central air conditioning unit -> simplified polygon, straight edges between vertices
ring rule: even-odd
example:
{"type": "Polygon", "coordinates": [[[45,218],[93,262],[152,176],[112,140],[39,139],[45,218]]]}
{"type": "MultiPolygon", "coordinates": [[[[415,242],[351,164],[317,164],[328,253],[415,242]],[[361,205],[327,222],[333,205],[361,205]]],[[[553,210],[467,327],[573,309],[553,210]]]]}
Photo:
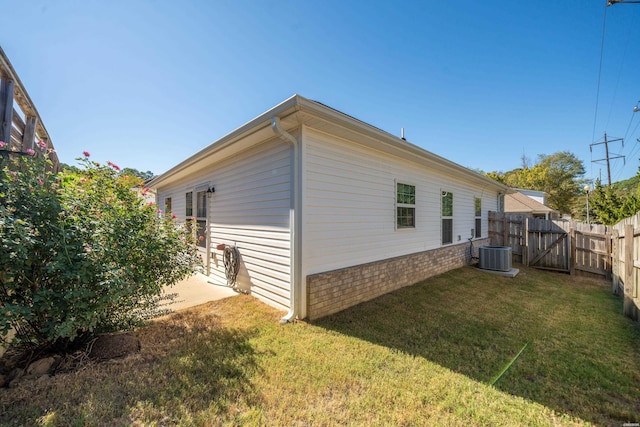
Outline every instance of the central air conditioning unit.
{"type": "Polygon", "coordinates": [[[479,268],[488,270],[503,271],[510,271],[512,268],[512,248],[508,246],[479,246],[479,268]]]}

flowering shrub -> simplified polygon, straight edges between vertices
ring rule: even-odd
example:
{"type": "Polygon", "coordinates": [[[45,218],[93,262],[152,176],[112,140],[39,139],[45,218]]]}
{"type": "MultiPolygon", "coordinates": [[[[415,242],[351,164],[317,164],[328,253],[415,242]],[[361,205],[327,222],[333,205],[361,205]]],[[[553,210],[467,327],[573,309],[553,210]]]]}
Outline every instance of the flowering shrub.
{"type": "Polygon", "coordinates": [[[118,177],[116,165],[103,166],[89,160],[89,153],[85,151],[80,172],[55,174],[49,171],[46,153],[5,156],[0,158],[0,331],[4,338],[12,328],[17,330],[17,341],[46,345],[65,345],[79,338],[99,332],[122,330],[140,323],[156,309],[163,286],[173,284],[192,273],[198,264],[195,240],[168,217],[157,216],[154,206],[146,206],[141,198],[131,190],[131,177],[118,177]]]}

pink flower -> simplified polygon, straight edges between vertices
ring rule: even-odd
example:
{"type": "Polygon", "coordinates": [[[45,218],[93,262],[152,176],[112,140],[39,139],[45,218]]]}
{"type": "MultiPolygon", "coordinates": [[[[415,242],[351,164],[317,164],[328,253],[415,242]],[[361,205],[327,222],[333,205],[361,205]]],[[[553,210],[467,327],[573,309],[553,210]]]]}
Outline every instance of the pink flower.
{"type": "Polygon", "coordinates": [[[141,193],[142,195],[146,195],[150,190],[149,188],[144,188],[141,193]]]}
{"type": "Polygon", "coordinates": [[[83,151],[83,155],[88,158],[89,156],[90,158],[90,153],[87,151],[83,151]]]}
{"type": "Polygon", "coordinates": [[[38,181],[39,186],[40,185],[44,185],[44,181],[40,179],[38,181]]]}
{"type": "Polygon", "coordinates": [[[0,141],[0,148],[2,148],[6,145],[4,141],[0,141]]]}
{"type": "Polygon", "coordinates": [[[110,161],[108,161],[107,164],[115,170],[118,171],[120,170],[120,167],[112,162],[110,161]]]}
{"type": "Polygon", "coordinates": [[[176,219],[177,217],[174,213],[172,216],[172,219],[176,219]]]}
{"type": "Polygon", "coordinates": [[[199,236],[198,239],[199,241],[203,241],[204,240],[204,236],[199,236]]]}
{"type": "Polygon", "coordinates": [[[31,156],[35,155],[35,151],[32,149],[28,149],[24,152],[28,155],[31,156]]]}
{"type": "Polygon", "coordinates": [[[42,141],[38,141],[40,142],[37,142],[37,145],[42,148],[46,148],[47,146],[48,145],[44,142],[42,141]]]}
{"type": "Polygon", "coordinates": [[[157,213],[161,214],[163,212],[161,211],[163,210],[159,209],[158,208],[157,213]]]}
{"type": "Polygon", "coordinates": [[[151,201],[147,203],[147,206],[153,206],[155,203],[151,201]]]}

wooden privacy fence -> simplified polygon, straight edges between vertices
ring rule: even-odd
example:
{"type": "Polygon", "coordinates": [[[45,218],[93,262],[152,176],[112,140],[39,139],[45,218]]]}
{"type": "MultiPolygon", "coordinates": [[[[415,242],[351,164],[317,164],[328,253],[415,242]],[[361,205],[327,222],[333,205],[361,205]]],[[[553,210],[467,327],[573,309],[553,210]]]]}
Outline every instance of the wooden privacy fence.
{"type": "Polygon", "coordinates": [[[575,274],[579,272],[601,275],[612,282],[612,291],[624,297],[624,314],[638,321],[640,313],[639,278],[638,271],[640,267],[640,213],[613,226],[594,224],[589,225],[581,222],[561,220],[547,220],[528,217],[524,215],[489,212],[489,235],[492,245],[512,246],[513,261],[531,267],[575,274]]]}

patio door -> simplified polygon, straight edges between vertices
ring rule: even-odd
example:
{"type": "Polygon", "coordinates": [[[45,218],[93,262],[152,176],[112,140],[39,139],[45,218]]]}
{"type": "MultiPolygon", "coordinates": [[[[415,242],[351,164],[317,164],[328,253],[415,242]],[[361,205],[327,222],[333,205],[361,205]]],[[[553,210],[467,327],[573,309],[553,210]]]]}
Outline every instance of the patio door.
{"type": "Polygon", "coordinates": [[[209,209],[209,197],[208,186],[198,186],[195,191],[196,199],[196,210],[195,220],[196,224],[197,248],[205,266],[205,274],[209,274],[209,252],[210,239],[208,215],[209,209]]]}

